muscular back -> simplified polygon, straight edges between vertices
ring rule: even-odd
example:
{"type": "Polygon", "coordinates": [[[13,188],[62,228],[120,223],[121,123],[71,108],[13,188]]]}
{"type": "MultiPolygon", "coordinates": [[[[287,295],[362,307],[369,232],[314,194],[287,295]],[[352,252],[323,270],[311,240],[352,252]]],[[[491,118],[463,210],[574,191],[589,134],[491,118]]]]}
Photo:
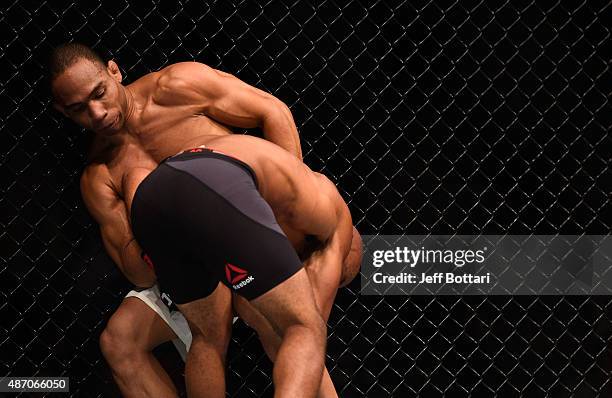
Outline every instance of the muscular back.
{"type": "MultiPolygon", "coordinates": [[[[200,146],[204,146],[240,160],[249,165],[254,171],[258,180],[258,188],[261,195],[271,207],[280,225],[296,247],[305,235],[312,235],[324,242],[332,233],[342,212],[347,211],[346,206],[333,184],[324,176],[311,170],[297,158],[276,145],[255,137],[243,135],[230,135],[217,137],[203,136],[185,143],[179,152],[200,146]]],[[[125,156],[117,164],[125,163],[124,167],[116,167],[116,170],[122,170],[121,194],[129,208],[138,185],[152,169],[150,161],[143,157],[140,163],[134,161],[135,157],[125,156]],[[130,159],[129,166],[125,159],[130,159]]],[[[125,155],[132,151],[138,155],[138,148],[124,148],[125,155]]]]}
{"type": "Polygon", "coordinates": [[[306,165],[298,159],[274,144],[255,137],[242,135],[232,135],[207,139],[200,139],[197,143],[222,152],[246,163],[254,170],[258,180],[260,193],[273,210],[280,225],[323,239],[330,234],[335,225],[339,206],[346,206],[335,187],[325,176],[314,172],[306,165]]]}
{"type": "MultiPolygon", "coordinates": [[[[305,235],[315,236],[319,242],[325,242],[335,230],[340,218],[350,216],[347,207],[334,186],[325,176],[314,172],[297,158],[276,145],[255,137],[243,135],[203,136],[182,144],[178,152],[200,146],[204,146],[240,160],[252,168],[257,178],[259,192],[271,207],[280,226],[299,253],[305,249],[305,235]]],[[[129,223],[132,200],[138,186],[150,172],[157,167],[157,162],[134,140],[128,138],[123,141],[113,143],[105,142],[97,143],[95,155],[83,174],[82,183],[83,198],[101,227],[107,249],[115,261],[125,273],[129,274],[128,263],[130,258],[138,257],[140,250],[135,244],[131,255],[121,253],[122,245],[133,240],[129,223]],[[105,208],[104,212],[95,212],[98,206],[105,208]],[[103,198],[108,204],[100,203],[103,198]],[[116,243],[108,242],[115,239],[116,243]]],[[[139,270],[133,274],[142,274],[142,267],[131,266],[139,270]]]]}

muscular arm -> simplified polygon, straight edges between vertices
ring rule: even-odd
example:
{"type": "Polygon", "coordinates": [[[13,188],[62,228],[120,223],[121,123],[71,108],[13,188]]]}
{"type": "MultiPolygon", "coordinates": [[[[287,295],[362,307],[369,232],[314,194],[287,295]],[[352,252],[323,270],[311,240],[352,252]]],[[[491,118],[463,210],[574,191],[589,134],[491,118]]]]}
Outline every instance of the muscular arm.
{"type": "Polygon", "coordinates": [[[138,287],[151,287],[155,282],[155,274],[140,257],[141,249],[133,237],[128,219],[128,215],[125,203],[117,194],[110,184],[110,175],[105,165],[93,164],[86,168],[81,178],[81,191],[83,199],[90,213],[99,225],[104,246],[109,255],[129,281],[138,287]]]}
{"type": "Polygon", "coordinates": [[[266,139],[282,147],[302,160],[301,148],[298,132],[290,110],[284,103],[272,95],[247,84],[227,73],[219,71],[200,63],[190,62],[176,64],[161,72],[160,85],[168,96],[177,91],[186,92],[190,100],[203,105],[202,113],[224,124],[244,128],[250,128],[257,127],[261,128],[266,139]]]}

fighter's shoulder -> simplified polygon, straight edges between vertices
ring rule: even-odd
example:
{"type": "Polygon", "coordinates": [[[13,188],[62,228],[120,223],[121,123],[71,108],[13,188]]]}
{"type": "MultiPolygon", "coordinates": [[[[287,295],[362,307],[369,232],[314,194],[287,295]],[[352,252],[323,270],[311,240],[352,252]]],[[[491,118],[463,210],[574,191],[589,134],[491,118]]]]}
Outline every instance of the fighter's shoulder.
{"type": "Polygon", "coordinates": [[[182,63],[173,64],[146,76],[148,82],[143,82],[142,86],[147,88],[141,92],[150,97],[154,103],[163,105],[171,104],[190,103],[196,98],[201,96],[198,85],[201,81],[201,75],[206,73],[207,66],[203,64],[195,62],[180,62],[182,63]]]}
{"type": "Polygon", "coordinates": [[[193,83],[198,81],[203,77],[214,72],[214,69],[205,64],[197,62],[182,62],[170,65],[158,72],[157,81],[158,88],[163,89],[169,89],[173,90],[193,87],[193,83]]]}

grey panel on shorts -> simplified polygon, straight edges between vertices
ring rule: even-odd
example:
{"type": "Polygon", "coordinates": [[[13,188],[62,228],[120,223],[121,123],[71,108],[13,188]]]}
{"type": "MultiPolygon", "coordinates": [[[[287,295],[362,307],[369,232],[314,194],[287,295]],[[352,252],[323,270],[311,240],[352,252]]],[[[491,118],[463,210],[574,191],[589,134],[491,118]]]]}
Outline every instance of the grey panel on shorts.
{"type": "Polygon", "coordinates": [[[228,156],[215,153],[211,156],[191,157],[187,159],[170,159],[165,163],[171,167],[186,172],[201,181],[225,199],[243,214],[254,221],[275,231],[286,236],[278,224],[271,208],[264,200],[254,201],[248,199],[252,196],[244,195],[244,187],[247,186],[258,194],[253,175],[244,168],[248,165],[242,165],[236,160],[228,156]],[[229,162],[233,167],[228,167],[229,162]]]}

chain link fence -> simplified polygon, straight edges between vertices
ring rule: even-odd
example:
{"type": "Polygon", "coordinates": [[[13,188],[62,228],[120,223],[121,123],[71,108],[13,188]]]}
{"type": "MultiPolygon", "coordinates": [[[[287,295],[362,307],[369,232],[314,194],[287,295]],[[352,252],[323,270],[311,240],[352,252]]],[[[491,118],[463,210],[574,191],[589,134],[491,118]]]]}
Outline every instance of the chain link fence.
{"type": "MultiPolygon", "coordinates": [[[[129,287],[104,253],[97,229],[80,200],[78,182],[90,136],[53,111],[44,75],[44,61],[51,48],[70,39],[85,42],[118,62],[128,82],[176,61],[196,60],[228,72],[279,97],[291,107],[301,135],[306,164],[332,178],[349,204],[357,227],[365,234],[606,234],[610,233],[612,180],[609,167],[612,154],[610,92],[610,4],[604,1],[326,1],[309,3],[297,0],[259,2],[185,1],[140,3],[125,1],[63,2],[24,0],[0,5],[1,120],[0,195],[0,376],[70,376],[72,396],[119,396],[98,347],[99,333],[129,287]]],[[[341,397],[473,396],[478,397],[612,397],[611,310],[610,297],[361,297],[357,280],[339,293],[330,319],[327,365],[341,397]]],[[[238,323],[229,352],[228,394],[235,397],[272,396],[271,366],[252,331],[238,323]]],[[[181,359],[163,346],[157,352],[183,392],[181,359]]]]}

